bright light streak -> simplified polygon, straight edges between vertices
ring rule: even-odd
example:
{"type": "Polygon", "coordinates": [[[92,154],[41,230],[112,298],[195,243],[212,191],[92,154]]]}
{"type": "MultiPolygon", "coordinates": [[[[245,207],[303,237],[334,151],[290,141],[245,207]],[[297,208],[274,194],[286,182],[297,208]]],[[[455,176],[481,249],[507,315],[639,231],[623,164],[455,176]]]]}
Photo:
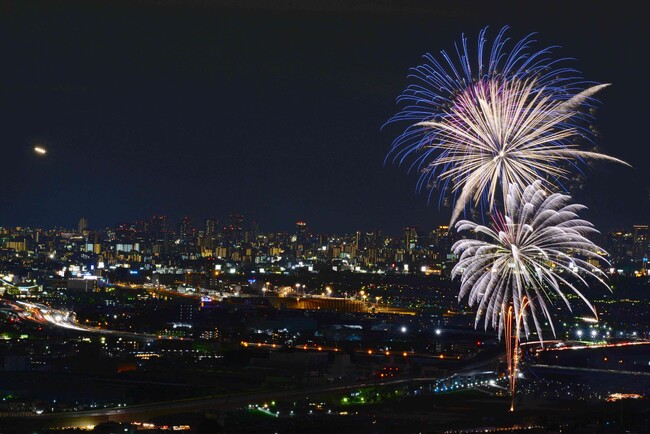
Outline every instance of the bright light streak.
{"type": "Polygon", "coordinates": [[[39,146],[35,146],[37,147],[34,147],[34,151],[38,154],[45,155],[47,152],[48,151],[44,148],[39,146]]]}
{"type": "Polygon", "coordinates": [[[587,349],[604,348],[608,348],[623,347],[641,345],[650,345],[650,342],[646,341],[632,341],[628,342],[605,344],[576,345],[553,348],[545,348],[544,351],[554,351],[577,350],[587,349]]]}
{"type": "Polygon", "coordinates": [[[606,400],[606,401],[611,402],[620,401],[618,400],[627,399],[642,399],[643,395],[632,393],[613,393],[609,395],[609,396],[606,400]]]}

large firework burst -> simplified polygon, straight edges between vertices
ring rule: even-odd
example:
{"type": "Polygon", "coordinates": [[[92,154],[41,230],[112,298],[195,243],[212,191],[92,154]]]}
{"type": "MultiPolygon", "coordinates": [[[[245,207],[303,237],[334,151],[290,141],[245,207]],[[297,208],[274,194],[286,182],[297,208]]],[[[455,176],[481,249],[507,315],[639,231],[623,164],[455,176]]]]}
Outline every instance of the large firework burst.
{"type": "Polygon", "coordinates": [[[584,127],[589,115],[582,108],[592,106],[594,93],[608,85],[591,85],[583,81],[574,69],[559,67],[563,59],[553,60],[549,55],[552,47],[536,51],[531,49],[532,40],[530,36],[516,43],[509,53],[504,49],[508,41],[502,28],[488,53],[486,48],[485,29],[479,33],[477,64],[473,65],[470,59],[466,37],[462,39],[461,48],[457,47],[458,65],[446,52],[442,52],[443,64],[427,53],[424,64],[413,69],[410,75],[413,82],[397,100],[406,106],[388,122],[406,121],[411,123],[394,141],[389,156],[400,163],[412,158],[411,167],[421,170],[417,188],[437,186],[444,192],[452,192],[456,203],[450,220],[455,221],[467,204],[483,202],[490,211],[493,207],[500,183],[505,199],[505,187],[511,183],[527,186],[539,178],[559,186],[573,165],[586,159],[604,159],[626,164],[620,160],[600,153],[580,150],[577,143],[584,139],[589,140],[589,129],[584,127]]]}
{"type": "Polygon", "coordinates": [[[542,334],[540,316],[546,317],[555,335],[549,304],[555,299],[562,299],[571,310],[571,306],[564,292],[566,288],[578,295],[596,315],[595,309],[578,288],[579,283],[587,287],[586,278],[592,278],[604,284],[604,273],[586,261],[590,258],[595,258],[606,263],[604,251],[586,237],[597,232],[590,223],[578,218],[577,213],[586,207],[569,203],[570,196],[558,193],[548,194],[539,180],[522,189],[515,185],[509,187],[505,204],[505,214],[495,214],[493,227],[488,227],[464,220],[456,223],[457,231],[470,231],[486,240],[463,239],[455,243],[451,250],[460,257],[452,272],[453,278],[460,275],[461,281],[459,300],[468,295],[470,306],[478,305],[476,324],[484,317],[486,329],[489,325],[499,330],[499,336],[503,331],[505,306],[513,305],[515,317],[521,318],[526,335],[530,333],[529,314],[523,306],[527,299],[530,315],[541,340],[542,334]]]}

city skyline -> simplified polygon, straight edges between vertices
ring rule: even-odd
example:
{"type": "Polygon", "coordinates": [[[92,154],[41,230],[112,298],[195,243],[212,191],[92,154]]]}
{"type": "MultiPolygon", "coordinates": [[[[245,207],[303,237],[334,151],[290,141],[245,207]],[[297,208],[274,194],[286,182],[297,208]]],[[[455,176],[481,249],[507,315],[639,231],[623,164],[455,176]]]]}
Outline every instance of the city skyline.
{"type": "Polygon", "coordinates": [[[648,150],[643,146],[644,88],[639,86],[642,71],[632,63],[643,42],[632,36],[641,19],[631,11],[577,3],[559,13],[551,8],[539,10],[535,16],[505,6],[443,5],[431,11],[416,3],[348,6],[311,2],[298,11],[282,4],[259,9],[213,3],[168,3],[154,10],[110,2],[71,13],[74,2],[30,8],[19,3],[2,6],[2,49],[13,57],[0,74],[0,107],[9,115],[2,131],[5,155],[4,179],[0,188],[3,202],[2,226],[70,226],[83,215],[98,228],[162,213],[177,221],[185,214],[197,220],[231,209],[261,223],[269,231],[289,230],[299,218],[324,231],[342,233],[375,226],[396,233],[406,226],[434,227],[448,222],[452,209],[438,206],[436,193],[429,204],[425,192],[417,194],[413,186],[418,174],[383,161],[397,128],[381,127],[396,111],[395,99],[405,85],[408,68],[419,63],[423,53],[450,50],[463,32],[472,40],[485,25],[495,30],[508,23],[515,39],[535,31],[540,46],[563,45],[555,50],[558,56],[572,56],[586,78],[613,85],[602,91],[595,115],[596,146],[604,152],[632,163],[633,169],[602,164],[584,169],[588,183],[577,181],[571,190],[576,199],[590,208],[584,215],[601,230],[650,221],[648,150]],[[34,153],[34,146],[43,146],[47,154],[34,153]],[[576,26],[578,20],[590,26],[576,26]]]}
{"type": "MultiPolygon", "coordinates": [[[[197,223],[186,217],[178,221],[172,221],[163,216],[153,216],[148,219],[94,230],[87,219],[80,218],[76,228],[58,228],[0,227],[0,257],[10,259],[23,257],[48,262],[66,258],[72,259],[75,267],[83,266],[83,275],[93,275],[93,269],[100,270],[99,264],[151,271],[153,265],[164,263],[173,267],[183,267],[194,261],[202,272],[215,261],[222,261],[235,270],[264,274],[271,264],[273,269],[284,265],[284,270],[323,271],[331,267],[335,271],[390,273],[414,273],[447,275],[460,256],[452,246],[455,242],[472,242],[467,236],[467,232],[457,232],[444,225],[429,229],[416,226],[406,226],[398,233],[391,233],[378,229],[348,233],[326,233],[315,230],[305,221],[296,221],[294,229],[286,232],[266,232],[255,222],[247,222],[244,216],[233,214],[226,219],[209,218],[197,223]]],[[[598,267],[598,273],[622,273],[642,277],[647,275],[647,260],[650,249],[647,224],[636,224],[631,227],[611,229],[599,234],[592,230],[586,239],[599,245],[596,255],[582,263],[578,256],[573,260],[588,267],[583,273],[590,275],[589,267],[598,267]]]]}
{"type": "MultiPolygon", "coordinates": [[[[252,220],[243,215],[235,213],[228,213],[201,217],[195,219],[183,214],[177,219],[173,219],[166,215],[153,215],[128,221],[123,219],[106,225],[98,226],[85,217],[80,217],[77,221],[62,225],[40,226],[18,225],[12,226],[0,225],[0,229],[13,230],[17,228],[23,228],[48,231],[67,230],[73,233],[100,232],[125,225],[132,226],[145,225],[157,218],[164,218],[167,223],[167,227],[170,232],[182,232],[181,227],[186,220],[197,231],[206,233],[210,232],[209,225],[216,231],[223,230],[231,225],[232,216],[242,218],[242,228],[249,231],[253,230],[261,234],[268,233],[283,233],[288,234],[300,232],[297,227],[302,224],[310,234],[331,235],[350,235],[358,232],[371,233],[378,231],[389,237],[399,236],[409,230],[415,230],[421,233],[434,231],[443,227],[449,227],[448,223],[419,225],[415,224],[410,224],[391,230],[374,225],[339,232],[335,231],[327,231],[314,226],[304,219],[297,218],[287,222],[283,222],[284,227],[280,230],[267,228],[263,221],[252,220]],[[79,229],[83,225],[84,230],[79,229]]],[[[622,231],[631,231],[638,227],[648,227],[646,222],[637,221],[630,224],[615,224],[610,227],[595,228],[601,236],[622,231]]]]}

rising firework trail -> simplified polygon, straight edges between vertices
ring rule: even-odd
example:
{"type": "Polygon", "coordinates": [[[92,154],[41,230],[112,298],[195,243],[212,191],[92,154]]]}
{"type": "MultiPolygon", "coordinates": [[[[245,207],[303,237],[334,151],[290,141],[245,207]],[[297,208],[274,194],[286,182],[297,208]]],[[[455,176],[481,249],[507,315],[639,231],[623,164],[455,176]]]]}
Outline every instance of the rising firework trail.
{"type": "Polygon", "coordinates": [[[397,100],[405,107],[388,122],[409,122],[406,130],[394,140],[388,157],[401,164],[411,159],[410,168],[420,170],[418,189],[437,186],[443,193],[452,193],[455,202],[451,222],[455,221],[467,205],[480,203],[491,211],[496,201],[505,197],[508,184],[528,185],[541,178],[550,186],[562,186],[562,181],[568,178],[572,168],[584,160],[597,159],[627,164],[613,157],[579,148],[579,143],[590,140],[587,110],[594,105],[593,95],[607,85],[593,85],[582,80],[576,70],[562,67],[563,59],[553,60],[550,55],[552,47],[536,51],[532,49],[533,40],[529,36],[516,43],[510,51],[505,50],[508,43],[503,27],[488,50],[484,30],[479,35],[476,64],[471,61],[466,37],[456,49],[458,60],[442,51],[442,62],[427,54],[424,64],[412,69],[410,77],[413,82],[397,100]]]}
{"type": "Polygon", "coordinates": [[[519,313],[516,317],[513,314],[513,305],[508,306],[502,305],[502,315],[504,325],[505,335],[506,355],[508,367],[509,386],[511,395],[511,402],[510,411],[514,412],[514,406],[516,382],[517,378],[518,366],[520,359],[520,337],[522,321],[525,311],[529,304],[528,298],[524,296],[521,301],[521,307],[519,313]],[[515,329],[513,334],[513,324],[515,329]]]}

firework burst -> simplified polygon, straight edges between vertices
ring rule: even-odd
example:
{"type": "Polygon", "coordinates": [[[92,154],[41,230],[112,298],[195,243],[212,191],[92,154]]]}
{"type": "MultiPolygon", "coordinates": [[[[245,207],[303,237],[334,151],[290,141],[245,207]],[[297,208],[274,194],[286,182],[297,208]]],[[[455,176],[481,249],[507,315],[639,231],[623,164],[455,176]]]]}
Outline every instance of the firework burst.
{"type": "Polygon", "coordinates": [[[604,159],[626,164],[620,160],[603,154],[579,149],[578,142],[589,138],[589,130],[585,126],[589,116],[583,109],[593,104],[593,95],[607,85],[591,85],[583,81],[574,69],[558,67],[562,61],[549,58],[552,47],[536,51],[530,48],[534,41],[529,37],[517,42],[509,53],[506,49],[505,27],[497,36],[489,52],[486,48],[485,29],[479,35],[477,64],[472,66],[466,38],[462,38],[462,48],[456,47],[458,65],[443,51],[443,64],[429,55],[425,56],[426,63],[413,69],[410,77],[414,81],[397,100],[406,106],[388,122],[405,121],[411,124],[394,141],[389,156],[400,163],[413,159],[410,167],[420,170],[418,189],[436,186],[454,196],[455,204],[451,221],[455,221],[468,204],[482,203],[492,211],[500,184],[503,198],[508,184],[528,185],[540,178],[557,187],[569,176],[571,166],[588,159],[604,159]]]}
{"type": "Polygon", "coordinates": [[[586,237],[597,232],[590,223],[577,217],[578,212],[586,208],[581,205],[569,203],[570,196],[558,193],[548,194],[543,187],[541,181],[537,181],[522,190],[516,185],[509,186],[503,214],[495,214],[492,228],[464,220],[456,223],[457,231],[469,231],[486,240],[463,239],[455,243],[451,250],[460,257],[452,272],[453,277],[460,276],[461,284],[459,300],[468,295],[470,306],[477,305],[476,326],[484,318],[485,327],[492,326],[502,334],[504,325],[502,318],[506,306],[512,305],[515,317],[520,318],[526,335],[530,334],[532,321],[541,340],[542,334],[540,316],[546,318],[555,334],[549,306],[555,299],[562,299],[570,310],[571,306],[564,290],[568,289],[578,295],[596,315],[595,309],[578,288],[579,285],[588,286],[586,278],[592,278],[606,286],[603,272],[587,262],[589,258],[605,262],[604,251],[586,237]],[[522,307],[527,299],[527,309],[522,307]]]}

